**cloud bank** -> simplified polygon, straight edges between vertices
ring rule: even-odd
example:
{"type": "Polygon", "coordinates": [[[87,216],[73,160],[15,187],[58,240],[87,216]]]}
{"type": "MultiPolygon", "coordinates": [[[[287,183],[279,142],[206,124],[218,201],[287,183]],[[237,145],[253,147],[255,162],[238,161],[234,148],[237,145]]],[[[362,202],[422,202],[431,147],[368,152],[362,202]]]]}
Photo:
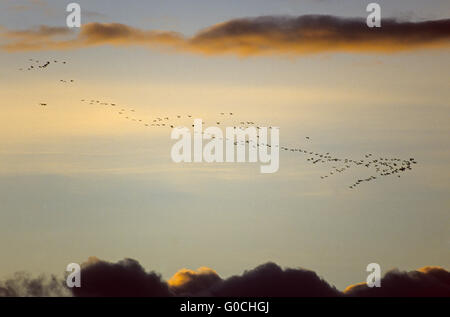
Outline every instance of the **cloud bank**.
{"type": "Polygon", "coordinates": [[[147,271],[134,259],[125,259],[116,263],[112,263],[92,258],[82,265],[81,278],[82,287],[69,289],[65,288],[63,280],[53,276],[49,279],[42,277],[34,279],[23,273],[17,275],[13,278],[0,283],[0,296],[66,296],[70,295],[78,297],[138,297],[205,296],[222,297],[226,296],[235,297],[376,297],[450,297],[450,272],[441,267],[431,266],[408,272],[395,269],[387,272],[381,281],[381,288],[369,288],[365,283],[361,283],[349,286],[342,292],[321,278],[313,271],[297,268],[291,268],[283,269],[276,264],[271,262],[260,265],[253,269],[246,271],[242,274],[223,279],[212,269],[203,267],[195,271],[183,268],[167,281],[163,280],[159,274],[153,271],[147,271]]]}
{"type": "Polygon", "coordinates": [[[138,46],[150,48],[164,48],[172,51],[208,55],[227,55],[246,56],[269,55],[290,55],[294,56],[332,52],[365,53],[391,53],[421,49],[450,48],[450,19],[410,22],[400,21],[393,19],[382,19],[382,28],[368,28],[363,18],[347,18],[325,15],[306,15],[297,17],[289,16],[270,16],[236,19],[214,25],[200,31],[190,38],[178,32],[155,30],[144,30],[118,23],[85,23],[77,34],[65,29],[41,26],[37,29],[16,31],[0,28],[1,49],[10,52],[23,51],[77,49],[102,45],[123,46],[138,46]],[[60,35],[67,35],[64,39],[60,35]]]}

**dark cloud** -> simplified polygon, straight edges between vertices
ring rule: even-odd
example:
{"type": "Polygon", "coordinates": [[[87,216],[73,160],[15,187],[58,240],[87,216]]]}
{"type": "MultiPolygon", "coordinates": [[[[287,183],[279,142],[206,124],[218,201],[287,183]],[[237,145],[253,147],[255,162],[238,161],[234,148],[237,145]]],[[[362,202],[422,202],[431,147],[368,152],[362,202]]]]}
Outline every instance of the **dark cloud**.
{"type": "Polygon", "coordinates": [[[81,278],[81,288],[73,288],[69,290],[65,285],[65,279],[54,276],[33,278],[27,273],[17,273],[13,278],[0,282],[0,296],[36,296],[40,297],[55,296],[102,297],[167,297],[171,296],[258,297],[373,297],[377,296],[388,297],[450,297],[450,272],[440,267],[431,266],[408,272],[396,270],[388,271],[381,280],[381,287],[369,288],[365,283],[361,283],[349,286],[342,292],[337,289],[318,276],[315,272],[297,268],[289,268],[283,269],[275,263],[266,263],[259,266],[242,274],[223,279],[212,269],[203,267],[195,271],[187,269],[182,269],[166,282],[156,272],[147,272],[137,261],[130,259],[125,259],[116,263],[112,263],[93,258],[82,265],[81,278]]]}
{"type": "Polygon", "coordinates": [[[161,279],[160,275],[154,272],[146,272],[144,268],[136,261],[131,259],[125,259],[116,263],[111,263],[103,261],[94,261],[83,266],[81,272],[81,279],[82,287],[76,287],[72,288],[73,295],[80,297],[162,297],[171,296],[167,283],[161,279]]]}
{"type": "Polygon", "coordinates": [[[319,277],[314,272],[301,269],[283,269],[273,263],[267,263],[245,272],[240,276],[234,276],[223,280],[214,270],[204,267],[196,271],[184,269],[177,272],[167,283],[161,280],[159,275],[153,272],[147,273],[137,261],[126,259],[115,264],[102,261],[93,261],[82,268],[82,288],[72,288],[74,296],[131,296],[135,297],[150,296],[223,296],[243,297],[248,296],[265,297],[272,296],[276,297],[285,296],[300,297],[323,296],[341,296],[340,292],[319,277]]]}
{"type": "Polygon", "coordinates": [[[240,55],[253,55],[282,53],[296,55],[318,53],[331,51],[352,52],[391,52],[437,46],[450,46],[450,19],[433,21],[415,22],[402,22],[391,19],[382,19],[382,28],[371,28],[367,27],[365,20],[360,18],[345,18],[323,15],[306,15],[297,17],[276,17],[270,16],[247,19],[238,19],[219,24],[202,31],[189,41],[193,49],[209,54],[223,54],[228,53],[240,55]]]}
{"type": "Polygon", "coordinates": [[[396,270],[389,271],[381,280],[381,287],[376,287],[370,288],[364,283],[349,286],[344,292],[347,296],[368,297],[450,297],[450,273],[444,269],[439,267],[425,267],[416,271],[404,272],[396,270]]]}
{"type": "Polygon", "coordinates": [[[99,45],[161,47],[169,48],[175,51],[209,55],[217,55],[228,54],[242,56],[267,55],[293,55],[314,54],[327,52],[376,53],[391,53],[408,50],[450,47],[450,19],[414,22],[400,21],[388,18],[382,19],[382,28],[368,28],[364,18],[346,18],[323,15],[306,15],[297,17],[287,16],[268,16],[252,18],[236,19],[214,25],[201,31],[192,37],[184,37],[181,33],[158,30],[144,30],[118,23],[85,23],[76,37],[63,40],[54,38],[52,34],[44,38],[31,30],[17,31],[5,30],[0,37],[11,39],[16,33],[31,34],[28,37],[5,42],[0,47],[4,50],[12,51],[73,49],[99,45]]]}
{"type": "Polygon", "coordinates": [[[196,271],[185,269],[179,270],[166,284],[155,272],[147,273],[136,261],[128,259],[114,264],[98,260],[82,269],[82,288],[72,290],[75,296],[195,296],[268,297],[325,297],[348,296],[360,297],[381,296],[393,297],[398,296],[443,296],[450,297],[450,273],[441,267],[426,267],[416,271],[402,272],[397,270],[389,271],[382,279],[380,288],[368,288],[365,283],[349,286],[345,291],[341,292],[321,278],[314,272],[309,270],[292,268],[283,269],[275,263],[267,263],[259,266],[242,274],[223,279],[213,270],[205,267],[201,268],[196,271]]]}
{"type": "Polygon", "coordinates": [[[284,270],[274,263],[266,263],[244,273],[240,276],[234,276],[227,279],[222,282],[212,286],[208,291],[211,296],[254,297],[330,297],[339,296],[342,294],[336,289],[323,280],[314,272],[302,269],[286,269],[284,270]]]}

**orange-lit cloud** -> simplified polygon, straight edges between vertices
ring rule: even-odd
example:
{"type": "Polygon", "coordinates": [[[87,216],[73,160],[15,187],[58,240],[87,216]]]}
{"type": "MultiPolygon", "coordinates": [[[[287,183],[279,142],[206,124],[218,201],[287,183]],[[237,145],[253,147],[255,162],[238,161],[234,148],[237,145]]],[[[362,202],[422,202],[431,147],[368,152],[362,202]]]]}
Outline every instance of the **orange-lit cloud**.
{"type": "Polygon", "coordinates": [[[207,267],[201,267],[196,271],[188,269],[182,269],[177,272],[167,281],[171,291],[178,295],[187,295],[199,293],[204,290],[209,288],[215,284],[221,282],[222,280],[218,274],[212,269],[207,267]]]}
{"type": "Polygon", "coordinates": [[[73,33],[68,27],[58,27],[40,26],[36,28],[24,30],[9,30],[0,26],[0,48],[4,50],[13,52],[18,51],[32,51],[45,50],[60,49],[67,45],[74,45],[73,41],[64,39],[73,33]]]}
{"type": "Polygon", "coordinates": [[[117,45],[146,45],[150,46],[157,45],[162,45],[174,47],[183,43],[184,39],[180,34],[173,32],[150,30],[142,30],[125,25],[117,23],[104,24],[100,23],[91,23],[84,25],[76,41],[81,46],[102,45],[106,44],[117,45]]]}
{"type": "Polygon", "coordinates": [[[353,284],[346,287],[343,292],[346,293],[351,293],[352,291],[361,287],[365,287],[367,285],[366,282],[358,282],[360,283],[353,284]]]}
{"type": "Polygon", "coordinates": [[[70,34],[70,29],[63,27],[57,27],[41,26],[34,29],[29,30],[9,31],[4,33],[5,37],[16,39],[22,39],[37,40],[44,39],[61,35],[65,35],[70,34]]]}
{"type": "Polygon", "coordinates": [[[92,257],[89,257],[87,261],[83,262],[81,265],[82,268],[88,267],[88,266],[97,264],[98,263],[102,261],[98,258],[94,256],[90,256],[92,257]]]}
{"type": "Polygon", "coordinates": [[[151,30],[142,30],[118,23],[89,23],[84,25],[78,33],[68,28],[42,26],[33,29],[16,31],[4,29],[0,29],[0,37],[6,40],[0,46],[3,50],[12,52],[23,51],[58,50],[62,50],[75,49],[103,45],[126,46],[131,46],[133,45],[151,47],[163,46],[173,48],[178,46],[184,42],[182,36],[174,32],[170,32],[151,30]],[[65,35],[64,39],[60,35],[65,35]]]}
{"type": "Polygon", "coordinates": [[[450,272],[439,266],[427,266],[417,270],[407,272],[396,270],[389,271],[381,280],[381,287],[369,288],[365,282],[348,286],[343,293],[348,296],[369,297],[450,297],[450,272]]]}
{"type": "Polygon", "coordinates": [[[432,274],[435,272],[439,272],[444,271],[446,270],[440,266],[427,266],[417,269],[418,272],[432,274]]]}
{"type": "Polygon", "coordinates": [[[7,51],[48,50],[74,49],[102,45],[127,46],[162,47],[182,52],[210,55],[221,55],[226,54],[242,56],[267,55],[281,54],[286,55],[297,55],[333,52],[369,53],[374,52],[390,53],[408,50],[450,47],[450,19],[418,22],[403,22],[392,19],[383,19],[381,28],[369,28],[361,18],[344,18],[320,15],[306,15],[297,17],[289,17],[271,16],[252,18],[236,19],[214,25],[199,32],[191,38],[176,32],[153,30],[144,30],[117,23],[91,23],[83,25],[79,32],[66,39],[55,38],[61,33],[53,28],[46,27],[36,30],[15,31],[5,30],[0,35],[4,40],[0,47],[7,51]]]}
{"type": "Polygon", "coordinates": [[[201,267],[196,271],[184,268],[175,273],[168,281],[168,284],[172,287],[179,287],[190,282],[198,276],[208,275],[213,274],[211,275],[216,275],[218,276],[216,272],[212,269],[207,267],[201,267]]]}

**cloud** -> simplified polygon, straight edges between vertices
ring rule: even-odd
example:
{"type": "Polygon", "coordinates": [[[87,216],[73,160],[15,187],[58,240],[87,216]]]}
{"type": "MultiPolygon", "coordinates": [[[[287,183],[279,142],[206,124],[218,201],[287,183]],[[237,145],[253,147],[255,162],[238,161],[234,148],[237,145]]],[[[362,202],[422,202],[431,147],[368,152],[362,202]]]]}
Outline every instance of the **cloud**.
{"type": "Polygon", "coordinates": [[[0,34],[0,38],[11,39],[6,43],[0,44],[1,49],[12,52],[23,51],[56,50],[67,50],[104,45],[125,46],[131,46],[162,47],[160,46],[174,48],[183,43],[182,36],[174,32],[156,31],[152,30],[148,31],[138,29],[123,24],[113,23],[102,23],[92,22],[84,25],[78,33],[72,29],[64,27],[60,28],[42,26],[27,30],[13,31],[4,29],[0,34]],[[60,38],[61,35],[65,35],[65,38],[60,38]]]}
{"type": "Polygon", "coordinates": [[[346,288],[344,292],[346,296],[367,297],[450,297],[450,272],[440,267],[430,267],[432,266],[419,269],[415,271],[405,272],[394,270],[387,272],[385,276],[381,279],[381,287],[376,287],[370,288],[364,283],[352,285],[346,288]]]}
{"type": "Polygon", "coordinates": [[[228,278],[222,278],[213,270],[204,266],[196,270],[182,269],[175,273],[168,281],[164,281],[159,274],[152,271],[147,271],[134,259],[125,259],[116,263],[111,263],[93,257],[81,265],[81,288],[73,288],[69,290],[65,285],[65,279],[52,275],[48,278],[43,275],[33,279],[28,273],[18,273],[12,278],[0,282],[0,296],[41,296],[112,297],[160,297],[183,296],[191,297],[198,296],[222,297],[226,296],[235,297],[370,297],[378,296],[389,297],[450,297],[450,272],[441,267],[429,266],[413,271],[407,271],[392,270],[387,272],[382,279],[380,288],[370,288],[364,283],[360,283],[349,286],[342,292],[318,276],[315,272],[299,268],[282,268],[276,264],[271,262],[260,265],[239,275],[232,276],[228,278]]]}
{"type": "Polygon", "coordinates": [[[29,11],[34,10],[38,8],[47,7],[48,5],[48,3],[46,1],[42,0],[28,0],[20,4],[16,4],[8,7],[8,9],[18,11],[29,11]]]}
{"type": "Polygon", "coordinates": [[[339,296],[340,292],[323,280],[314,272],[302,269],[293,269],[289,268],[284,270],[274,263],[267,263],[245,272],[240,276],[234,276],[229,278],[218,284],[214,285],[208,290],[211,296],[254,297],[330,297],[339,296]]]}
{"type": "Polygon", "coordinates": [[[245,56],[251,55],[274,54],[279,53],[297,55],[327,52],[391,52],[428,47],[449,46],[450,36],[450,20],[429,21],[421,22],[401,22],[391,19],[383,19],[381,28],[368,28],[363,19],[355,18],[344,18],[321,15],[306,15],[297,17],[275,17],[271,16],[248,19],[238,19],[219,24],[200,32],[190,42],[193,49],[208,54],[224,54],[228,53],[245,56]]]}
{"type": "Polygon", "coordinates": [[[440,267],[425,267],[415,271],[408,272],[393,270],[386,273],[381,282],[382,288],[368,288],[365,282],[347,287],[345,291],[341,292],[321,278],[313,271],[297,268],[289,268],[283,269],[276,264],[271,262],[260,265],[253,269],[246,271],[242,274],[223,279],[212,269],[205,267],[200,268],[196,271],[185,269],[180,270],[165,283],[155,272],[146,273],[137,261],[128,259],[114,264],[95,259],[82,268],[82,287],[78,289],[73,289],[73,296],[206,296],[221,297],[225,296],[238,297],[330,297],[345,296],[360,297],[383,296],[393,297],[398,296],[441,296],[450,297],[450,272],[440,267]]]}
{"type": "Polygon", "coordinates": [[[11,278],[4,281],[0,281],[0,297],[53,297],[70,296],[70,291],[65,286],[64,281],[53,275],[47,277],[43,275],[35,278],[31,277],[27,272],[18,272],[11,278]]]}
{"type": "Polygon", "coordinates": [[[159,274],[152,272],[146,272],[142,266],[137,261],[130,259],[125,259],[116,263],[111,263],[104,261],[98,260],[92,261],[90,258],[89,263],[82,264],[81,277],[82,288],[72,288],[73,295],[80,297],[162,297],[171,296],[167,283],[162,280],[159,274]]]}
{"type": "Polygon", "coordinates": [[[202,267],[195,271],[187,269],[182,269],[175,273],[173,277],[168,280],[168,283],[172,292],[176,295],[183,296],[188,295],[192,296],[193,294],[202,295],[206,295],[201,293],[218,283],[222,282],[222,280],[218,274],[213,270],[206,267],[202,267]]]}
{"type": "MultiPolygon", "coordinates": [[[[368,28],[363,18],[346,18],[324,15],[306,15],[297,17],[287,16],[267,16],[252,18],[235,19],[206,28],[190,38],[176,32],[156,30],[144,30],[118,23],[92,23],[84,24],[77,36],[67,39],[55,39],[53,33],[44,38],[34,36],[18,39],[1,44],[1,49],[9,51],[74,49],[101,45],[154,47],[170,49],[179,52],[209,55],[231,55],[244,56],[267,55],[300,55],[330,52],[371,53],[391,53],[409,50],[450,47],[450,19],[413,22],[398,21],[394,19],[383,19],[381,28],[368,28]]],[[[11,35],[18,32],[6,30],[1,37],[11,40],[11,35]]],[[[19,32],[34,35],[33,30],[19,32]]]]}
{"type": "Polygon", "coordinates": [[[0,48],[6,51],[32,51],[52,49],[60,49],[72,41],[63,40],[65,37],[74,33],[69,28],[65,27],[60,27],[40,26],[35,28],[24,30],[10,30],[0,27],[0,39],[2,38],[6,40],[4,44],[0,44],[0,48]]]}
{"type": "Polygon", "coordinates": [[[15,39],[24,40],[37,40],[48,39],[53,37],[65,35],[70,34],[70,29],[63,27],[57,27],[41,26],[36,28],[28,30],[18,31],[10,31],[4,33],[4,37],[15,39]]]}
{"type": "Polygon", "coordinates": [[[77,40],[79,46],[83,46],[102,45],[106,44],[117,45],[143,45],[147,46],[164,45],[174,47],[183,43],[183,39],[181,35],[175,32],[157,31],[152,30],[148,31],[142,30],[118,23],[90,23],[83,26],[77,40]]]}
{"type": "Polygon", "coordinates": [[[224,296],[243,297],[247,296],[266,297],[271,296],[275,297],[286,296],[298,297],[325,296],[329,297],[342,295],[339,291],[317,276],[315,272],[302,269],[283,269],[273,263],[267,263],[245,272],[240,276],[233,276],[224,280],[212,269],[203,267],[195,271],[187,269],[182,269],[166,282],[162,281],[156,273],[146,273],[137,261],[127,259],[115,264],[102,261],[90,261],[90,265],[85,265],[82,270],[82,287],[73,289],[74,296],[179,296],[224,296]]]}

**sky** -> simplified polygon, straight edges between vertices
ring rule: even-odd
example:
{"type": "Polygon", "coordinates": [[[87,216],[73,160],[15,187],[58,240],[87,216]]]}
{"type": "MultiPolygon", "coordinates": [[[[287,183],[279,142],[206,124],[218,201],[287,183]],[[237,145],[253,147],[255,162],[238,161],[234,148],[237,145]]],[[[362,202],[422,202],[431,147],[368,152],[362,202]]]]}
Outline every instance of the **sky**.
{"type": "MultiPolygon", "coordinates": [[[[348,44],[345,34],[315,42],[298,42],[264,32],[280,20],[252,20],[262,33],[254,37],[263,50],[231,44],[234,36],[221,26],[241,26],[236,19],[276,16],[328,15],[343,18],[366,17],[366,2],[322,0],[248,1],[81,1],[83,29],[66,35],[66,1],[34,0],[24,1],[0,0],[0,248],[2,255],[0,279],[22,270],[34,273],[63,273],[68,262],[81,263],[91,256],[110,261],[131,258],[169,278],[181,268],[209,267],[227,277],[271,260],[283,267],[299,267],[313,270],[340,289],[367,278],[366,265],[375,261],[385,271],[396,267],[409,270],[432,264],[450,268],[450,104],[450,69],[448,23],[442,34],[431,33],[438,39],[430,44],[417,33],[418,39],[383,33],[375,44],[362,40],[348,44]],[[100,105],[89,105],[80,99],[117,103],[143,119],[189,113],[209,123],[216,121],[221,112],[233,112],[236,118],[280,127],[280,143],[362,160],[367,153],[386,157],[414,158],[419,163],[401,177],[386,177],[348,190],[355,178],[371,176],[364,167],[324,180],[319,177],[327,173],[333,164],[313,165],[302,155],[280,152],[280,170],[272,174],[259,174],[259,164],[176,164],[170,158],[170,130],[145,128],[100,105]],[[30,59],[63,61],[44,70],[26,71],[30,59]],[[60,35],[33,33],[17,37],[16,31],[34,30],[43,25],[60,30],[60,35]],[[109,22],[127,26],[124,35],[109,22]],[[9,50],[5,43],[24,40],[9,50]],[[149,30],[164,32],[163,41],[149,30]],[[23,44],[39,43],[31,49],[23,44]],[[111,30],[102,31],[107,22],[111,30]]],[[[396,1],[378,1],[389,28],[389,17],[413,24],[450,18],[449,1],[396,1]]],[[[233,117],[227,116],[222,123],[233,125],[233,117]]]]}

